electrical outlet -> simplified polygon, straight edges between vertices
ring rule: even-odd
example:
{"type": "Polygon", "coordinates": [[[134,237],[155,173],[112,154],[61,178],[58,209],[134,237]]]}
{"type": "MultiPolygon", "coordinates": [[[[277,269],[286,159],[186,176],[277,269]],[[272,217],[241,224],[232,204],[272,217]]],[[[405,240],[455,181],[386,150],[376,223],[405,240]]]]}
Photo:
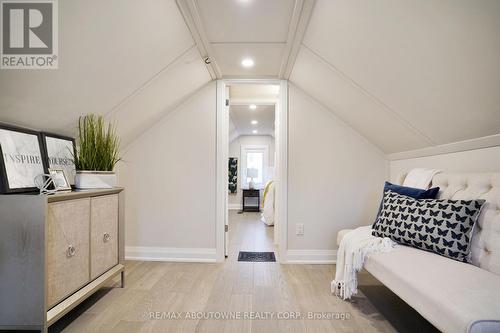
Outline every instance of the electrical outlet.
{"type": "Polygon", "coordinates": [[[303,234],[304,236],[304,224],[300,223],[297,223],[296,226],[296,235],[302,236],[303,234]]]}

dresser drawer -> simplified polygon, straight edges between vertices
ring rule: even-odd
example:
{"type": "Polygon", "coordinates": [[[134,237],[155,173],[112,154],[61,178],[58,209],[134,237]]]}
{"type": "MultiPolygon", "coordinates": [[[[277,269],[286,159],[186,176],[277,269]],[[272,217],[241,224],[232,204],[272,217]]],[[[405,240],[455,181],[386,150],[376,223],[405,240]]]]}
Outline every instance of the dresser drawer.
{"type": "Polygon", "coordinates": [[[118,263],[118,195],[109,195],[91,198],[91,228],[90,235],[91,249],[90,247],[91,257],[90,263],[91,271],[91,279],[94,279],[118,263]]]}
{"type": "Polygon", "coordinates": [[[53,306],[63,299],[71,294],[90,281],[89,253],[90,211],[90,199],[86,198],[48,204],[47,215],[46,245],[47,273],[47,304],[49,308],[53,306]]]}

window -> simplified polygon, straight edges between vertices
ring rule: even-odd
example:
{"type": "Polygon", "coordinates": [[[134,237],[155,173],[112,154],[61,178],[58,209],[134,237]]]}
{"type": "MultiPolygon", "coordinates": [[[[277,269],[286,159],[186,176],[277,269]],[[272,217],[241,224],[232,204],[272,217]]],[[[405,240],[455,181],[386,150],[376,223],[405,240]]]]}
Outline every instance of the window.
{"type": "MultiPolygon", "coordinates": [[[[262,152],[247,152],[246,157],[247,166],[247,170],[250,169],[256,169],[257,171],[257,176],[253,179],[256,184],[262,184],[263,182],[263,172],[264,168],[263,161],[263,157],[264,153],[262,152]]],[[[251,178],[247,176],[247,182],[249,182],[251,178]]]]}
{"type": "Polygon", "coordinates": [[[241,186],[244,188],[248,188],[248,184],[252,178],[247,177],[247,173],[248,169],[257,169],[256,177],[253,178],[254,183],[256,188],[262,188],[267,180],[268,156],[268,145],[241,145],[241,157],[242,161],[241,168],[241,186]]]}

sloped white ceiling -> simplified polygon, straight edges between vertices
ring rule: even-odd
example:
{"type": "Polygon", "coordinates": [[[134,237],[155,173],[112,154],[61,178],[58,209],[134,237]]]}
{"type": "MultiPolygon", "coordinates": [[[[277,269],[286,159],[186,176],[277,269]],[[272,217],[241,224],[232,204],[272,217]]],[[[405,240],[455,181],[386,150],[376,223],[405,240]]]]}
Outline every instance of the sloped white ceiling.
{"type": "Polygon", "coordinates": [[[492,135],[500,133],[500,1],[440,0],[382,1],[358,0],[317,0],[296,64],[289,79],[333,111],[387,153],[398,152],[492,135]]]}
{"type": "Polygon", "coordinates": [[[230,87],[230,107],[229,111],[230,119],[238,135],[267,135],[274,136],[275,132],[275,105],[279,98],[279,85],[261,84],[232,84],[230,87]],[[250,109],[251,104],[255,105],[256,109],[250,109]],[[252,124],[252,121],[257,121],[257,124],[252,124]],[[253,133],[254,129],[258,133],[253,133]]]}
{"type": "MultiPolygon", "coordinates": [[[[385,0],[317,0],[290,79],[295,84],[329,109],[388,154],[500,134],[500,0],[411,0],[407,1],[385,0]]],[[[211,79],[197,50],[192,36],[174,0],[66,0],[59,2],[59,70],[0,70],[0,121],[63,134],[73,134],[78,116],[90,113],[103,114],[117,121],[123,144],[127,144],[211,79]]],[[[277,76],[282,61],[283,49],[292,36],[287,36],[296,0],[221,1],[196,0],[207,35],[224,75],[253,76],[277,76]],[[241,69],[241,57],[255,56],[255,67],[249,70],[241,69]]]]}
{"type": "Polygon", "coordinates": [[[0,74],[0,121],[9,122],[42,130],[69,134],[73,134],[78,116],[89,113],[110,114],[119,121],[119,129],[125,142],[129,141],[156,119],[171,105],[184,98],[210,80],[208,73],[196,51],[192,37],[174,0],[110,0],[106,1],[92,0],[78,1],[77,0],[59,1],[59,70],[3,70],[0,74]]]}
{"type": "Polygon", "coordinates": [[[250,84],[234,84],[230,85],[229,98],[230,105],[229,112],[230,123],[234,126],[236,135],[233,135],[234,139],[240,135],[269,135],[274,137],[275,112],[274,111],[275,105],[278,101],[280,88],[278,85],[264,84],[250,84]],[[251,104],[255,104],[255,109],[250,109],[251,104]],[[252,124],[252,121],[256,121],[256,124],[252,124]],[[258,133],[252,133],[255,129],[258,133]]]}
{"type": "Polygon", "coordinates": [[[331,67],[310,51],[303,47],[299,53],[290,80],[324,105],[352,127],[359,132],[385,152],[389,153],[412,149],[422,148],[430,143],[423,138],[408,124],[400,120],[396,113],[387,111],[385,106],[348,80],[340,73],[331,69],[331,67]]]}
{"type": "Polygon", "coordinates": [[[172,111],[206,83],[210,81],[210,77],[194,46],[188,51],[162,71],[146,84],[106,116],[117,124],[117,130],[120,135],[121,141],[121,146],[125,147],[162,118],[172,111]]]}
{"type": "Polygon", "coordinates": [[[256,110],[250,110],[248,105],[230,105],[230,117],[239,135],[267,135],[274,136],[275,132],[275,109],[274,105],[258,105],[256,110]],[[253,120],[257,121],[257,124],[251,124],[253,120]],[[257,133],[253,133],[253,129],[257,131],[257,133]]]}

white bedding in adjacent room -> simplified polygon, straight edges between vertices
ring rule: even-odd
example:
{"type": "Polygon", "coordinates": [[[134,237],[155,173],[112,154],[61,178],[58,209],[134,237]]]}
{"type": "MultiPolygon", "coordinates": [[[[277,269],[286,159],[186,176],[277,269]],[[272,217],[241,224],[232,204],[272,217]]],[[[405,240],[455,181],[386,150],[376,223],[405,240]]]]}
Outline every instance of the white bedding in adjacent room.
{"type": "Polygon", "coordinates": [[[275,204],[275,190],[274,181],[269,180],[264,188],[262,207],[261,219],[265,224],[270,225],[274,225],[274,216],[275,212],[274,208],[275,204]]]}

